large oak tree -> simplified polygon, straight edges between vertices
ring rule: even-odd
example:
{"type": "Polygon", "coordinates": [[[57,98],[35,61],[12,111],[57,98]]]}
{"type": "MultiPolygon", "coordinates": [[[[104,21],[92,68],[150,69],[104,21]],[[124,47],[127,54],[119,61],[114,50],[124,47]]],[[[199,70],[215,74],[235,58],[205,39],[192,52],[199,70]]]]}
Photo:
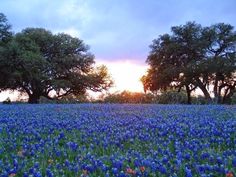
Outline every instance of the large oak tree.
{"type": "Polygon", "coordinates": [[[200,89],[208,101],[212,101],[211,91],[214,93],[214,99],[219,103],[225,103],[229,101],[235,91],[236,83],[236,78],[235,74],[236,68],[236,33],[231,25],[222,23],[216,24],[209,27],[204,27],[194,22],[188,22],[186,25],[171,27],[171,34],[165,34],[154,40],[151,46],[150,45],[151,50],[147,60],[150,67],[147,74],[142,77],[142,81],[145,89],[154,92],[158,90],[165,90],[169,88],[185,89],[188,96],[188,102],[191,103],[191,92],[196,89],[200,89]]]}
{"type": "MultiPolygon", "coordinates": [[[[50,99],[53,97],[59,98],[71,94],[84,94],[86,90],[101,91],[110,87],[112,83],[105,66],[101,66],[96,68],[94,66],[94,56],[90,53],[87,45],[85,45],[83,41],[79,39],[66,34],[53,34],[48,30],[40,28],[27,28],[14,35],[11,40],[6,43],[0,50],[0,86],[1,90],[9,89],[27,93],[29,97],[29,103],[38,103],[40,96],[43,96],[50,99]]],[[[4,30],[9,32],[9,29],[4,30]]]]}

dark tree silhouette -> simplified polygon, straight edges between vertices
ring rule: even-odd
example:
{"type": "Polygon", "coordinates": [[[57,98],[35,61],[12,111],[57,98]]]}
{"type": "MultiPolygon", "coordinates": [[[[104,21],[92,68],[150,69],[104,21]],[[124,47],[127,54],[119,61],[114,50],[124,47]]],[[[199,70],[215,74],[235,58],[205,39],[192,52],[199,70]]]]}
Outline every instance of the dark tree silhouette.
{"type": "Polygon", "coordinates": [[[0,13],[0,46],[1,46],[7,43],[11,38],[12,37],[11,26],[8,22],[7,18],[6,17],[3,13],[0,13]]]}
{"type": "Polygon", "coordinates": [[[0,52],[0,78],[1,82],[0,87],[3,90],[9,89],[16,90],[27,93],[29,97],[29,103],[38,103],[40,96],[43,96],[49,99],[56,96],[57,98],[72,94],[78,95],[79,94],[84,94],[88,90],[99,91],[107,89],[111,86],[112,82],[105,66],[94,68],[94,57],[88,50],[88,46],[84,44],[82,40],[63,33],[54,35],[50,31],[40,28],[28,28],[13,36],[12,40],[8,42],[6,46],[0,52]]]}
{"type": "Polygon", "coordinates": [[[231,25],[221,23],[208,27],[204,27],[194,22],[189,22],[185,25],[181,26],[176,26],[171,28],[171,34],[166,34],[162,35],[157,39],[155,39],[150,47],[151,51],[147,59],[147,62],[150,67],[147,74],[141,79],[145,89],[153,92],[159,90],[165,90],[169,88],[176,88],[179,90],[183,88],[186,90],[188,98],[188,103],[191,103],[191,92],[197,88],[201,90],[208,101],[212,101],[210,86],[213,86],[214,98],[220,103],[225,103],[229,101],[235,91],[236,81],[235,73],[236,69],[236,33],[231,25]]]}

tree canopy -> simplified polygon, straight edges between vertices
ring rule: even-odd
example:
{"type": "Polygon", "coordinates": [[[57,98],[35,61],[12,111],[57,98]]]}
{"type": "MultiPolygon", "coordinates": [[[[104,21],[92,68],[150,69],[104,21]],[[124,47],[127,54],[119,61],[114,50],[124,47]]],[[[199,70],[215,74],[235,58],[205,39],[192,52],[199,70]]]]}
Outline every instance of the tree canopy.
{"type": "Polygon", "coordinates": [[[11,29],[11,25],[9,24],[7,19],[5,15],[2,13],[0,13],[0,43],[1,47],[3,45],[11,39],[12,35],[11,29]]]}
{"type": "Polygon", "coordinates": [[[94,64],[95,63],[93,54],[89,53],[89,47],[81,40],[64,33],[54,34],[47,30],[42,28],[27,28],[16,34],[11,37],[11,40],[6,41],[4,36],[10,36],[10,26],[7,26],[7,22],[6,18],[0,16],[0,35],[2,43],[4,42],[0,49],[0,89],[3,90],[9,89],[27,93],[28,94],[30,103],[37,103],[41,95],[42,96],[51,99],[55,97],[59,98],[71,94],[84,94],[86,90],[99,91],[108,89],[112,84],[112,82],[105,66],[95,67],[94,64]]]}
{"type": "Polygon", "coordinates": [[[189,22],[184,25],[171,27],[171,34],[165,34],[154,40],[151,46],[150,45],[151,50],[147,58],[147,62],[150,67],[146,75],[143,76],[141,80],[143,84],[145,91],[150,91],[154,92],[160,90],[165,90],[170,88],[179,90],[183,88],[186,90],[188,97],[188,103],[191,103],[191,92],[196,89],[200,89],[208,101],[212,101],[212,93],[214,94],[213,98],[219,103],[225,103],[229,101],[235,91],[236,81],[236,77],[235,73],[236,69],[236,33],[232,25],[221,23],[206,27],[202,27],[201,25],[194,22],[189,22]]]}

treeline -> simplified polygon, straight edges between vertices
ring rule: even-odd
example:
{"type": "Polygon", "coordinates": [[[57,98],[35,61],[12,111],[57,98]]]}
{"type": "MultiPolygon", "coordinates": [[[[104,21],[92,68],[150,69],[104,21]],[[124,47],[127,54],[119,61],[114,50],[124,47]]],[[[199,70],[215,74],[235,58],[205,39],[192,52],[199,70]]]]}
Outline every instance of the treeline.
{"type": "MultiPolygon", "coordinates": [[[[231,24],[220,23],[204,27],[194,22],[189,22],[184,25],[176,26],[172,26],[170,34],[164,34],[153,40],[150,46],[150,51],[146,61],[149,67],[146,73],[141,79],[146,94],[125,92],[107,95],[97,102],[126,103],[189,103],[187,104],[195,103],[196,97],[194,94],[197,90],[201,91],[204,96],[204,102],[208,103],[229,104],[233,103],[236,91],[236,32],[231,24]],[[155,93],[163,93],[160,95],[155,93]]],[[[27,28],[18,33],[14,33],[5,15],[0,12],[0,91],[7,90],[17,91],[28,95],[28,103],[38,103],[43,99],[55,102],[75,100],[82,95],[82,102],[95,102],[98,100],[87,100],[86,93],[89,89],[95,92],[107,91],[113,84],[112,80],[106,67],[105,66],[95,67],[95,56],[89,51],[89,47],[82,40],[63,33],[55,34],[46,29],[40,28],[27,28]]],[[[197,100],[203,99],[198,97],[197,100]]]]}
{"type": "MultiPolygon", "coordinates": [[[[188,104],[188,99],[186,93],[182,91],[179,92],[174,90],[170,90],[165,92],[157,94],[148,93],[148,94],[140,92],[132,92],[128,91],[118,92],[110,94],[102,95],[98,98],[95,99],[90,97],[89,95],[69,96],[64,97],[59,99],[53,99],[53,100],[42,97],[39,99],[39,103],[46,104],[50,103],[55,104],[70,104],[91,103],[99,103],[120,104],[188,104]]],[[[192,104],[209,104],[205,98],[204,96],[198,95],[194,95],[196,96],[192,96],[192,104]]],[[[20,99],[17,101],[12,102],[8,97],[3,103],[5,104],[18,103],[26,103],[27,101],[28,100],[20,99]]],[[[236,96],[234,95],[231,100],[230,104],[236,104],[236,96]]],[[[217,104],[217,102],[211,102],[211,104],[217,104]]]]}
{"type": "MultiPolygon", "coordinates": [[[[150,93],[134,92],[126,91],[103,95],[96,99],[93,99],[88,96],[87,97],[83,95],[76,98],[64,98],[60,100],[57,100],[57,103],[106,103],[117,104],[115,103],[122,104],[189,104],[186,92],[182,91],[179,92],[175,90],[169,90],[162,93],[156,94],[150,93]]],[[[192,100],[191,104],[218,104],[217,102],[213,102],[209,103],[205,98],[204,96],[200,95],[194,95],[193,97],[192,95],[192,100]]],[[[231,100],[232,101],[227,104],[236,104],[236,95],[234,95],[231,100]]],[[[47,103],[47,100],[43,99],[45,100],[41,100],[41,103],[47,103]]]]}

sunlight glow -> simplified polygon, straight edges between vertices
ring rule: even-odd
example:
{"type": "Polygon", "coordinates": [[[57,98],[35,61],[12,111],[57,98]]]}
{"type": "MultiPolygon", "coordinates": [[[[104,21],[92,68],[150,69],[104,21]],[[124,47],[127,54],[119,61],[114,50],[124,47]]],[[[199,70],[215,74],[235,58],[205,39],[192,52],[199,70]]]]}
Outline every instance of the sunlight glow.
{"type": "MultiPolygon", "coordinates": [[[[147,70],[147,66],[135,63],[127,60],[125,61],[116,61],[116,62],[101,60],[97,60],[96,64],[98,65],[102,65],[102,64],[106,65],[111,76],[114,82],[114,86],[108,90],[110,91],[108,92],[113,93],[119,91],[124,91],[124,90],[128,91],[137,92],[143,92],[143,87],[140,78],[144,75],[147,70]]],[[[17,92],[6,91],[0,93],[0,101],[6,100],[8,96],[12,100],[16,100],[18,96],[17,92]]],[[[88,92],[91,96],[95,98],[100,95],[100,93],[88,92]]]]}
{"type": "Polygon", "coordinates": [[[8,98],[9,98],[13,101],[15,101],[18,97],[19,96],[18,92],[13,92],[15,91],[6,90],[8,91],[4,91],[0,92],[0,102],[1,102],[7,99],[8,98]]]}
{"type": "Polygon", "coordinates": [[[145,73],[147,69],[147,66],[135,63],[132,62],[127,60],[123,62],[119,61],[120,62],[111,62],[96,60],[98,61],[97,63],[98,65],[103,64],[105,64],[107,67],[110,74],[114,81],[114,87],[109,90],[112,92],[119,91],[123,91],[125,90],[135,92],[143,92],[143,87],[141,82],[140,79],[145,73]]]}

